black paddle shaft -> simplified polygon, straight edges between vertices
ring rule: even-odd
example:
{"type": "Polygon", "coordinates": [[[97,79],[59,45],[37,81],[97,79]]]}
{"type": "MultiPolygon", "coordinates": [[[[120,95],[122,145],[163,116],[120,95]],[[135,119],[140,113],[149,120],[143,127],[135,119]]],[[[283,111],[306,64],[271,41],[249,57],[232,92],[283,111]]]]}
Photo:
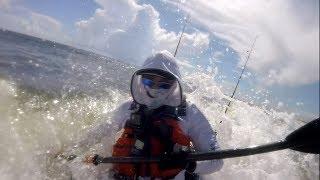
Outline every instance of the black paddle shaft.
{"type": "MultiPolygon", "coordinates": [[[[314,120],[302,127],[296,130],[287,136],[285,140],[255,147],[251,147],[239,149],[232,149],[203,153],[192,153],[186,156],[186,160],[195,161],[200,161],[216,159],[221,159],[237,157],[245,156],[281,150],[289,148],[293,150],[304,152],[311,153],[319,154],[320,150],[320,142],[318,139],[320,131],[320,122],[319,118],[314,120]]],[[[164,157],[108,157],[104,158],[97,155],[96,162],[97,164],[102,163],[137,163],[146,162],[144,163],[153,162],[158,162],[162,161],[164,157]]],[[[171,154],[170,158],[174,160],[175,156],[171,154]]]]}
{"type": "MultiPolygon", "coordinates": [[[[265,145],[240,149],[231,149],[211,152],[203,153],[191,153],[185,158],[186,160],[195,161],[201,161],[217,159],[222,159],[238,157],[251,155],[269,152],[279,150],[286,149],[290,147],[290,143],[289,145],[286,141],[281,141],[279,142],[273,143],[265,145]]],[[[161,157],[108,157],[104,158],[99,156],[96,160],[98,163],[153,163],[151,162],[156,163],[161,161],[164,159],[161,157]]],[[[174,154],[170,157],[174,159],[175,155],[174,154]]]]}
{"type": "Polygon", "coordinates": [[[285,141],[279,141],[281,142],[277,142],[259,146],[240,149],[230,149],[212,152],[202,153],[194,153],[187,157],[188,160],[193,161],[200,161],[216,159],[222,159],[238,157],[264,153],[286,149],[290,147],[290,144],[285,141]]]}

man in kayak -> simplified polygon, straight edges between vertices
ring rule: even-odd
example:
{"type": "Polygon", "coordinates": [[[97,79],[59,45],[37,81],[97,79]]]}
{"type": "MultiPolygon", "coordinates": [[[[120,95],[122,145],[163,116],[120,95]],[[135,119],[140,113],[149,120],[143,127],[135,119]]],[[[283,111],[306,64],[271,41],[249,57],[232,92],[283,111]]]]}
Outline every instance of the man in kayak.
{"type": "MultiPolygon", "coordinates": [[[[180,72],[175,58],[169,52],[165,51],[154,55],[150,57],[144,62],[143,67],[134,73],[131,80],[131,93],[133,100],[124,103],[116,110],[112,125],[103,125],[99,126],[89,133],[88,139],[84,140],[81,144],[96,142],[99,137],[110,136],[110,127],[116,127],[123,130],[121,136],[116,142],[113,147],[112,155],[116,157],[136,156],[143,157],[159,156],[164,157],[162,162],[158,163],[122,164],[114,164],[112,170],[112,176],[116,179],[137,179],[141,177],[144,179],[199,179],[199,175],[209,174],[218,171],[223,167],[223,160],[216,160],[193,162],[189,162],[183,159],[187,153],[194,151],[199,152],[217,151],[220,148],[216,139],[216,134],[209,123],[208,120],[196,106],[186,101],[182,88],[180,72]]],[[[86,162],[92,162],[94,158],[87,158],[86,162]]]]}

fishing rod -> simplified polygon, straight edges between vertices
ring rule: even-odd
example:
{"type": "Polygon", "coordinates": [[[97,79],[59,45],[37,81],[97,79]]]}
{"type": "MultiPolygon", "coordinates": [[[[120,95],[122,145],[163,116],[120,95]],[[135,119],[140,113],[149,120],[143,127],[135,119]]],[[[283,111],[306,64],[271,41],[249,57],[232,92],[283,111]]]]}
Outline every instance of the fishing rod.
{"type": "Polygon", "coordinates": [[[182,38],[185,31],[186,26],[188,23],[190,19],[190,16],[188,15],[185,21],[185,23],[183,27],[182,32],[179,38],[179,40],[174,53],[174,56],[175,58],[178,51],[181,41],[182,38]]]}
{"type": "MultiPolygon", "coordinates": [[[[320,134],[320,122],[319,118],[316,119],[297,129],[288,135],[284,140],[271,143],[254,147],[242,148],[237,148],[215,151],[203,153],[190,153],[182,156],[178,153],[170,155],[163,156],[147,157],[103,157],[98,155],[94,155],[90,161],[84,161],[87,163],[92,163],[96,165],[103,163],[152,163],[162,162],[166,161],[169,162],[173,160],[197,161],[201,161],[217,159],[222,159],[239,157],[252,155],[288,149],[306,153],[319,154],[320,152],[320,142],[318,138],[320,134]]],[[[70,156],[60,156],[60,157],[69,161],[73,160],[77,157],[75,154],[70,156]]]]}
{"type": "MultiPolygon", "coordinates": [[[[242,79],[242,76],[247,66],[247,64],[250,58],[251,54],[253,50],[253,48],[256,42],[258,36],[256,36],[253,43],[251,47],[248,55],[246,59],[246,61],[242,69],[242,71],[239,77],[234,90],[232,94],[231,99],[233,98],[238,87],[241,79],[242,79]]],[[[231,100],[230,100],[226,108],[225,113],[226,114],[231,103],[231,100]]]]}

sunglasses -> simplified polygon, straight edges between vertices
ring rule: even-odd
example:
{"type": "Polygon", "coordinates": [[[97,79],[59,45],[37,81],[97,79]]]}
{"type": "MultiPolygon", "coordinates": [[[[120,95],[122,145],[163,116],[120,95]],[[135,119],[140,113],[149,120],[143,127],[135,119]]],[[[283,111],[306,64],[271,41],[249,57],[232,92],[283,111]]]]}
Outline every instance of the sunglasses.
{"type": "MultiPolygon", "coordinates": [[[[142,78],[142,83],[146,86],[150,87],[150,88],[155,86],[156,83],[152,80],[148,78],[144,78],[146,77],[142,78]]],[[[172,85],[172,84],[164,82],[159,82],[158,84],[157,82],[157,87],[160,89],[170,89],[172,85]]]]}

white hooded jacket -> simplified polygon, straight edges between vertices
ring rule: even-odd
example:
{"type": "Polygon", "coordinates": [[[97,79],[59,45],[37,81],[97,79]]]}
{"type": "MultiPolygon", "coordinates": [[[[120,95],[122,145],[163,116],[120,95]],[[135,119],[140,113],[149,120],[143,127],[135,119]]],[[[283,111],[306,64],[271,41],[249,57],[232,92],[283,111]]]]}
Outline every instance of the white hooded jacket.
{"type": "MultiPolygon", "coordinates": [[[[167,97],[167,101],[164,102],[164,105],[175,106],[179,106],[182,102],[182,95],[181,78],[178,66],[174,57],[169,52],[161,52],[147,59],[142,68],[133,75],[131,85],[131,93],[134,100],[140,104],[148,105],[148,98],[145,94],[145,90],[140,83],[141,82],[137,74],[142,71],[157,69],[172,74],[178,81],[171,89],[171,94],[167,97]]],[[[195,105],[188,102],[186,110],[186,116],[180,119],[179,124],[186,135],[190,137],[193,144],[197,152],[205,152],[218,150],[219,146],[216,138],[216,134],[209,123],[207,118],[203,114],[195,105]]],[[[95,128],[88,134],[88,138],[81,142],[81,144],[89,145],[95,142],[102,137],[110,136],[112,132],[112,129],[116,129],[120,130],[124,127],[125,123],[130,117],[130,107],[132,100],[124,103],[115,111],[112,124],[103,124],[95,128]]],[[[209,161],[201,161],[197,162],[197,166],[195,172],[200,175],[205,174],[210,174],[220,170],[223,165],[223,160],[211,160],[209,161]]],[[[181,171],[174,179],[184,179],[184,171],[181,171]]]]}

